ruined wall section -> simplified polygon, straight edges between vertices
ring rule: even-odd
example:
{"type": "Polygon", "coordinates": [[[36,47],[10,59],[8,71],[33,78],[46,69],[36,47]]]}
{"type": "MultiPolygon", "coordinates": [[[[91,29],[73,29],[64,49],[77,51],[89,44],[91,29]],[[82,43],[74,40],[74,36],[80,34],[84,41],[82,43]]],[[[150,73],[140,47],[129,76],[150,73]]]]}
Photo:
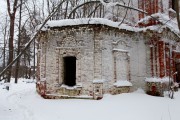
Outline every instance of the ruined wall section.
{"type": "Polygon", "coordinates": [[[114,72],[113,69],[114,71],[113,60],[113,56],[112,52],[113,54],[112,49],[113,51],[112,42],[114,38],[115,40],[115,38],[111,36],[115,33],[112,31],[108,31],[108,30],[104,32],[106,33],[105,35],[103,31],[101,34],[103,37],[102,46],[101,50],[102,48],[102,78],[104,81],[103,85],[105,85],[102,87],[107,88],[103,91],[107,93],[108,93],[110,88],[112,87],[113,81],[114,80],[113,76],[114,72]]]}
{"type": "Polygon", "coordinates": [[[147,55],[147,51],[145,43],[146,39],[147,38],[144,38],[142,34],[136,33],[136,36],[133,36],[132,46],[130,52],[130,63],[131,77],[131,81],[133,85],[133,89],[131,90],[136,90],[138,88],[143,88],[145,84],[145,81],[144,81],[147,74],[148,70],[146,66],[147,66],[147,58],[146,60],[147,55]]]}
{"type": "Polygon", "coordinates": [[[136,89],[140,87],[144,86],[144,80],[147,71],[146,66],[146,47],[144,41],[144,39],[141,34],[134,33],[123,30],[121,31],[117,29],[105,27],[101,25],[97,26],[93,25],[89,27],[85,26],[75,27],[70,27],[55,29],[47,31],[47,38],[42,41],[46,41],[45,45],[46,55],[46,87],[47,93],[56,94],[59,89],[63,83],[63,57],[68,56],[74,56],[77,58],[76,63],[76,85],[82,85],[82,94],[89,95],[93,92],[93,80],[97,79],[104,80],[103,87],[103,93],[107,93],[111,92],[112,85],[118,80],[128,80],[133,83],[133,89],[136,89]]]}
{"type": "Polygon", "coordinates": [[[46,84],[47,94],[49,93],[53,94],[51,93],[56,92],[53,90],[56,90],[58,86],[58,71],[56,70],[58,66],[57,65],[56,61],[57,57],[56,55],[58,51],[56,48],[57,46],[56,39],[60,39],[59,38],[58,32],[46,31],[48,32],[47,35],[46,42],[47,40],[46,53],[46,84]]]}
{"type": "MultiPolygon", "coordinates": [[[[84,47],[82,48],[83,54],[82,52],[82,57],[80,62],[81,66],[79,70],[80,71],[81,83],[83,87],[82,94],[84,94],[88,95],[92,93],[93,89],[92,80],[93,82],[94,76],[94,32],[92,28],[89,28],[85,27],[83,28],[79,28],[80,33],[81,32],[80,36],[81,36],[84,42],[84,47]]],[[[78,36],[77,39],[79,39],[78,36]]]]}
{"type": "Polygon", "coordinates": [[[134,90],[141,87],[142,88],[145,84],[144,79],[145,81],[145,76],[147,75],[148,71],[147,66],[146,68],[147,63],[146,58],[147,52],[146,43],[145,45],[146,38],[144,38],[142,33],[133,33],[125,31],[120,31],[113,30],[107,31],[109,30],[102,32],[103,40],[103,45],[102,50],[103,48],[102,55],[102,73],[103,77],[101,77],[105,80],[104,87],[107,90],[111,91],[111,87],[112,88],[114,83],[119,80],[126,80],[131,81],[133,85],[132,90],[134,90]],[[106,33],[108,34],[103,34],[106,33]]]}
{"type": "Polygon", "coordinates": [[[83,88],[82,94],[88,94],[90,93],[88,92],[93,90],[92,86],[92,82],[94,78],[94,40],[94,33],[92,29],[87,29],[86,27],[82,27],[77,29],[71,28],[59,30],[55,30],[49,31],[47,40],[49,41],[47,45],[46,56],[46,73],[47,89],[51,94],[56,92],[61,86],[63,83],[63,74],[64,76],[63,67],[63,57],[70,56],[75,56],[77,60],[76,61],[76,85],[82,85],[84,89],[83,88]]]}

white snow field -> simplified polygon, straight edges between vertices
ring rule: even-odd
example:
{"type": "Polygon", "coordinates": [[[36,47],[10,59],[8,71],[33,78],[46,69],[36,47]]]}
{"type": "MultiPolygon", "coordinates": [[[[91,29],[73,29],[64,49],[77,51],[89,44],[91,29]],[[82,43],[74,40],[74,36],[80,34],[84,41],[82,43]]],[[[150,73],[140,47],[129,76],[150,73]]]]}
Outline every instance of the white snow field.
{"type": "Polygon", "coordinates": [[[143,90],[139,89],[136,92],[117,95],[110,95],[106,94],[103,99],[99,100],[94,100],[72,99],[44,99],[39,96],[36,92],[35,83],[31,80],[20,79],[18,84],[11,83],[9,92],[5,88],[5,84],[0,82],[0,120],[180,120],[180,92],[175,92],[175,98],[173,99],[168,98],[167,95],[164,97],[158,97],[150,96],[144,93],[143,90]]]}

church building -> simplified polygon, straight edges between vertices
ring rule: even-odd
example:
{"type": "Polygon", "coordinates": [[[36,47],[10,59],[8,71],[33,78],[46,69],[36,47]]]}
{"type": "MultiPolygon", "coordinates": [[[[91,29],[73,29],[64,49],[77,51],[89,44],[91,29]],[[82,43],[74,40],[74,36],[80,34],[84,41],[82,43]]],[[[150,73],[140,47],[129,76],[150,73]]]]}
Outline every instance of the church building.
{"type": "Polygon", "coordinates": [[[132,26],[103,18],[89,18],[67,19],[53,21],[48,21],[47,23],[41,31],[37,39],[38,45],[38,49],[37,84],[37,91],[42,97],[51,99],[66,98],[100,99],[103,98],[103,94],[117,94],[131,92],[140,88],[146,89],[146,84],[145,79],[148,77],[156,77],[161,78],[171,76],[174,80],[178,80],[176,75],[171,74],[179,70],[177,66],[179,62],[180,54],[178,45],[179,45],[180,36],[177,30],[171,26],[174,23],[169,23],[165,24],[165,19],[159,19],[165,17],[158,13],[162,10],[158,6],[162,4],[155,3],[159,0],[152,0],[152,5],[147,7],[143,0],[138,0],[138,7],[143,10],[145,9],[150,10],[149,15],[155,15],[152,17],[145,17],[145,15],[141,13],[138,14],[139,20],[137,26],[132,26]]]}

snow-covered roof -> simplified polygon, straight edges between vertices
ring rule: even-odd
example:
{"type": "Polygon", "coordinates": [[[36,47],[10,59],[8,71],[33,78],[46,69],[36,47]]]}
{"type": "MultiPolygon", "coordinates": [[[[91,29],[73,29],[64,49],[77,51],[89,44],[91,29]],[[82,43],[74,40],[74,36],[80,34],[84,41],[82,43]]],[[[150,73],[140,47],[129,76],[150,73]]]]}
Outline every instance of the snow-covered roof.
{"type": "Polygon", "coordinates": [[[103,79],[97,79],[93,80],[93,83],[104,83],[106,81],[103,79]]]}
{"type": "Polygon", "coordinates": [[[41,78],[40,82],[41,81],[46,81],[46,78],[41,78]]]}
{"type": "Polygon", "coordinates": [[[45,31],[49,29],[50,28],[56,27],[71,26],[78,25],[82,25],[91,24],[89,25],[98,24],[105,25],[116,28],[124,30],[133,31],[139,31],[139,29],[135,27],[131,26],[126,25],[128,24],[124,24],[118,25],[121,23],[119,22],[114,22],[110,20],[103,18],[82,18],[78,19],[70,19],[56,20],[48,21],[44,27],[43,27],[42,31],[45,31]]]}
{"type": "Polygon", "coordinates": [[[153,19],[157,20],[157,21],[162,23],[164,25],[159,26],[155,26],[158,28],[155,28],[159,31],[160,31],[164,28],[166,27],[168,28],[174,33],[178,36],[180,36],[179,34],[180,32],[178,27],[177,20],[176,18],[170,18],[169,15],[160,13],[156,13],[154,14],[150,15],[152,16],[148,16],[142,19],[137,23],[139,24],[143,23],[141,24],[146,24],[150,21],[149,20],[153,19]]]}
{"type": "Polygon", "coordinates": [[[180,51],[178,50],[173,50],[174,52],[179,53],[180,53],[180,51]]]}
{"type": "Polygon", "coordinates": [[[130,52],[128,50],[120,49],[118,49],[114,48],[113,51],[117,51],[124,52],[130,52]]]}
{"type": "Polygon", "coordinates": [[[119,80],[113,84],[114,86],[119,87],[128,86],[132,86],[132,83],[126,80],[119,80]]]}
{"type": "Polygon", "coordinates": [[[61,87],[71,90],[76,89],[82,87],[82,85],[80,84],[76,85],[71,87],[72,86],[68,86],[64,84],[62,84],[61,87]]]}
{"type": "Polygon", "coordinates": [[[145,31],[150,30],[155,31],[161,33],[163,30],[163,28],[168,28],[179,37],[180,37],[179,32],[178,26],[177,25],[177,21],[175,20],[171,20],[168,15],[163,14],[159,13],[157,13],[150,16],[145,17],[145,18],[140,20],[138,23],[142,23],[146,24],[146,22],[153,18],[154,19],[155,19],[162,23],[163,25],[158,24],[158,25],[144,27],[142,28],[133,26],[129,26],[129,25],[118,22],[114,22],[105,18],[88,18],[70,19],[56,20],[48,21],[45,25],[41,30],[44,31],[46,31],[50,29],[51,28],[63,27],[68,26],[86,25],[98,25],[96,24],[104,25],[120,29],[121,30],[123,30],[135,32],[147,32],[145,31]]]}
{"type": "Polygon", "coordinates": [[[145,81],[148,82],[158,82],[165,83],[169,82],[170,78],[169,80],[169,77],[159,78],[153,77],[151,78],[146,78],[145,81]]]}

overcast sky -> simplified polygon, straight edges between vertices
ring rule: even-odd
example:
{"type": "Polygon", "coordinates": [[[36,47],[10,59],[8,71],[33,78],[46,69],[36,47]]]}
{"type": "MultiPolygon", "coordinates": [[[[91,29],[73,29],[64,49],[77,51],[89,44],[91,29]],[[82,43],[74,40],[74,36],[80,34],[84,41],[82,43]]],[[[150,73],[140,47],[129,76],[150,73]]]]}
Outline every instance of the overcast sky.
{"type": "Polygon", "coordinates": [[[6,8],[6,4],[4,0],[0,0],[0,15],[4,13],[2,12],[5,12],[6,8]]]}

